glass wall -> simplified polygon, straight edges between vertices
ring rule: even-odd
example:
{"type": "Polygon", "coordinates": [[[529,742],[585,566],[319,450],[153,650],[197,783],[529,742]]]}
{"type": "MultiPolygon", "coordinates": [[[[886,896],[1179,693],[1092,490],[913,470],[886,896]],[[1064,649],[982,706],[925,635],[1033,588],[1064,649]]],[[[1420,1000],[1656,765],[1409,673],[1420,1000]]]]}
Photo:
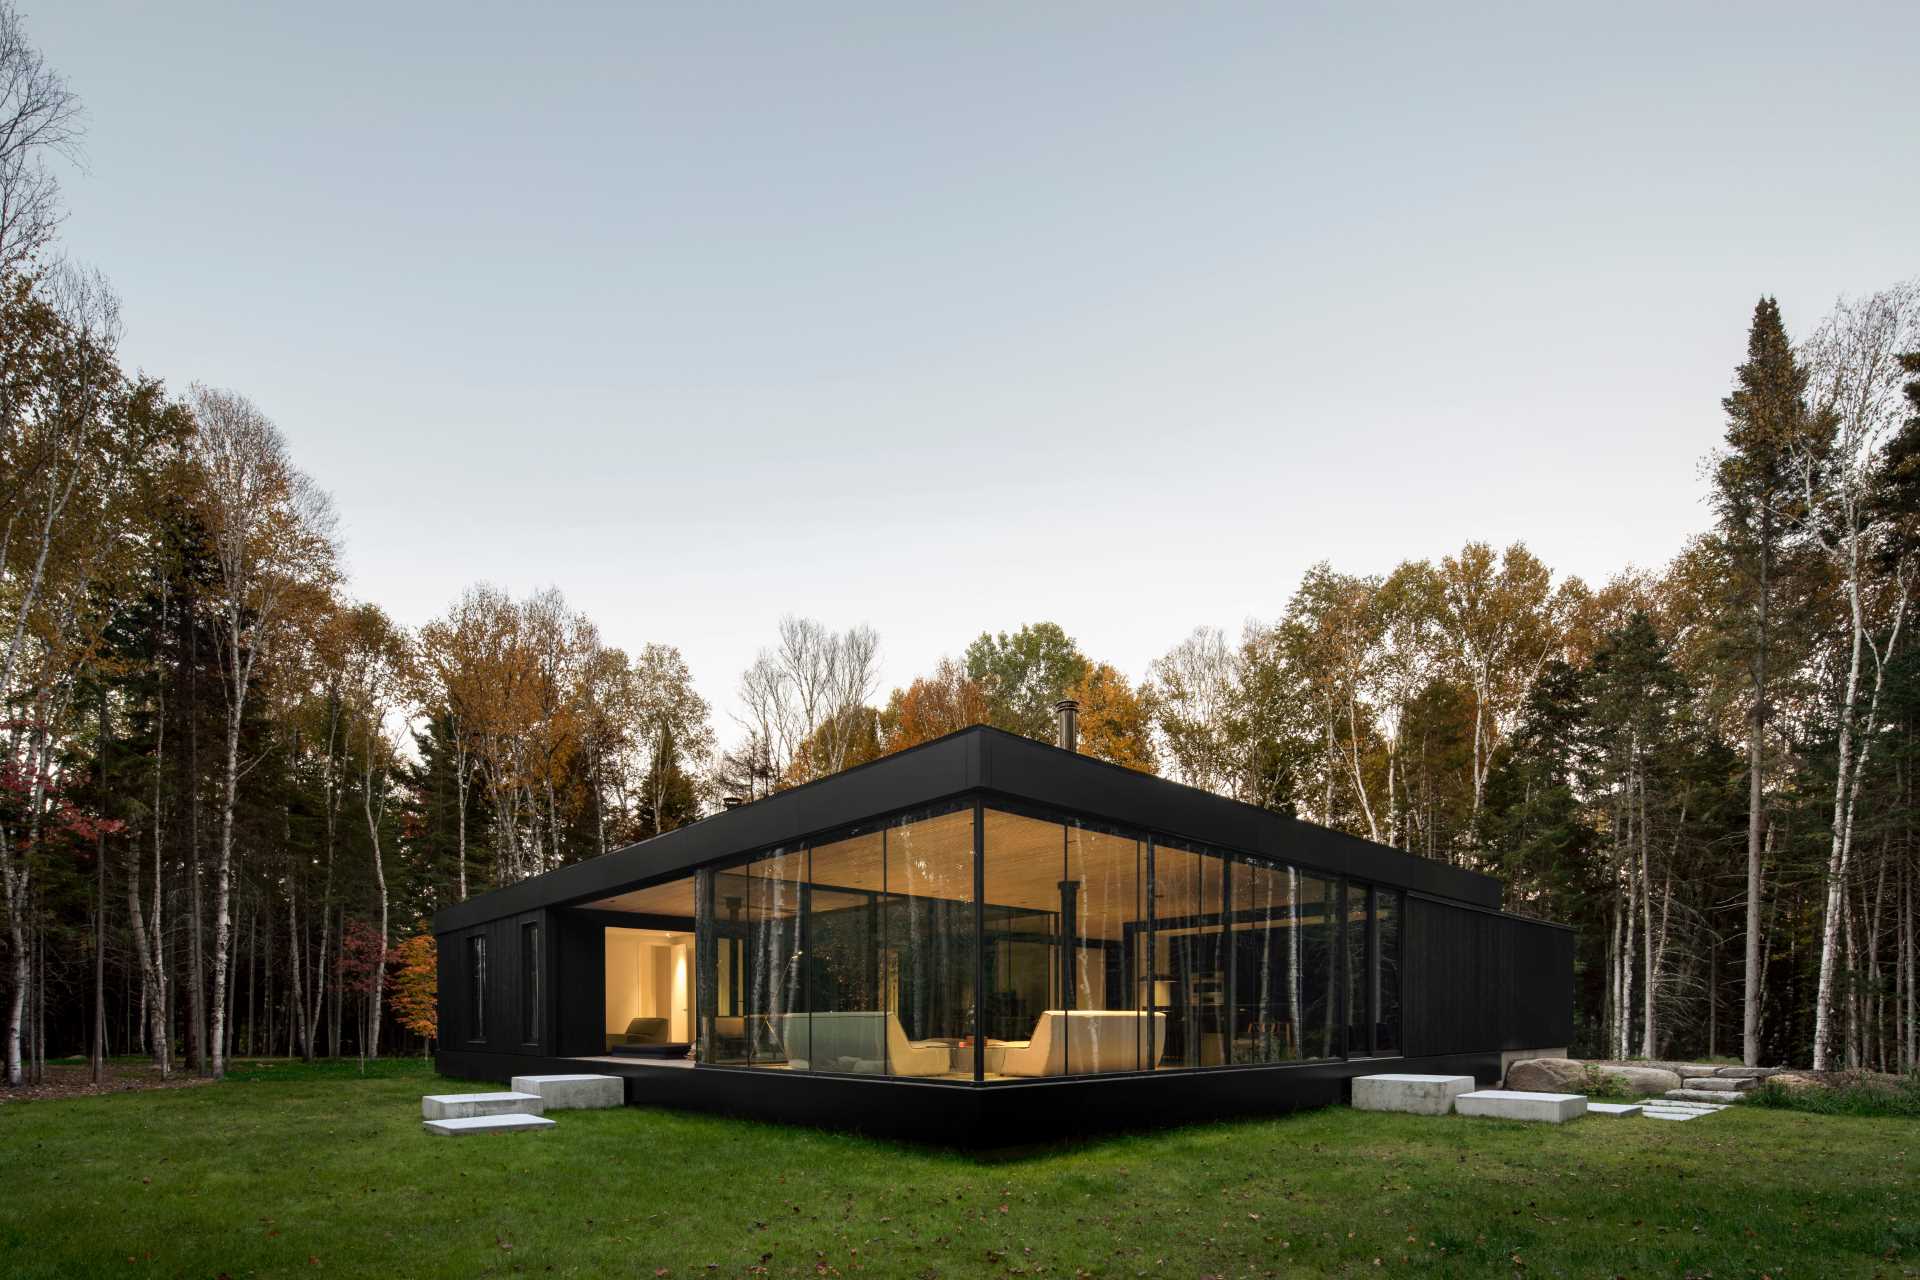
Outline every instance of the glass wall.
{"type": "Polygon", "coordinates": [[[1146,1006],[1151,990],[1140,977],[1146,939],[1146,842],[1134,836],[1076,822],[1053,821],[989,808],[985,813],[982,923],[986,976],[981,1067],[984,1078],[998,1079],[1147,1069],[1166,1042],[1165,1014],[1156,1021],[1146,1006]]]}
{"type": "Polygon", "coordinates": [[[1056,815],[983,805],[979,832],[970,803],[839,832],[711,874],[703,911],[714,980],[701,983],[702,1025],[713,1027],[702,1060],[776,1070],[886,1075],[965,1081],[1312,1061],[1398,1052],[1400,893],[1314,875],[1277,861],[1172,841],[1056,815]]]}
{"type": "Polygon", "coordinates": [[[713,876],[709,909],[715,981],[700,994],[711,1006],[712,1041],[702,1060],[770,1069],[971,1079],[974,956],[972,812],[971,806],[848,831],[805,847],[776,850],[713,876]]]}
{"type": "Polygon", "coordinates": [[[1296,1061],[1302,1059],[1299,914],[1300,876],[1293,869],[1256,859],[1240,859],[1231,868],[1232,923],[1230,941],[1233,981],[1232,1062],[1244,1064],[1296,1061]]]}
{"type": "Polygon", "coordinates": [[[1344,1052],[1338,985],[1340,950],[1340,882],[1302,874],[1298,876],[1299,892],[1296,925],[1301,992],[1299,1040],[1303,1059],[1339,1058],[1344,1052]]]}
{"type": "Polygon", "coordinates": [[[1371,1056],[1373,990],[1375,975],[1372,964],[1372,890],[1366,885],[1348,884],[1346,894],[1346,1004],[1347,1028],[1345,1046],[1348,1057],[1371,1056]]]}
{"type": "Polygon", "coordinates": [[[890,1074],[973,1079],[974,1073],[976,970],[974,887],[974,819],[971,805],[955,811],[897,822],[885,828],[887,1005],[898,1025],[889,1029],[890,1042],[913,1050],[908,1061],[889,1058],[890,1074]]]}
{"type": "Polygon", "coordinates": [[[1165,1015],[1166,1046],[1157,1066],[1168,1068],[1218,1066],[1228,1062],[1228,948],[1223,906],[1228,860],[1218,854],[1156,842],[1152,862],[1152,964],[1149,995],[1152,1009],[1165,1015]]]}

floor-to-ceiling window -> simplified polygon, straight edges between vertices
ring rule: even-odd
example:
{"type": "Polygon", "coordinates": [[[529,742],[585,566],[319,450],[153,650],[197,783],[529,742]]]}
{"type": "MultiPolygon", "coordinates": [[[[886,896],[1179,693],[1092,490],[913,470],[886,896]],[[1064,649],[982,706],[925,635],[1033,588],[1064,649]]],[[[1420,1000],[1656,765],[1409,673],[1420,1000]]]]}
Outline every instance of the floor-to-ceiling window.
{"type": "Polygon", "coordinates": [[[1223,907],[1227,859],[1216,853],[1156,840],[1151,848],[1152,925],[1150,989],[1151,1009],[1165,1014],[1166,1043],[1159,1066],[1192,1068],[1223,1065],[1229,1060],[1228,957],[1223,907]]]}
{"type": "Polygon", "coordinates": [[[972,806],[967,804],[844,830],[796,848],[775,850],[712,876],[710,923],[715,980],[702,996],[711,1003],[714,1035],[706,1061],[784,1070],[971,1079],[975,973],[972,806]]]}
{"type": "Polygon", "coordinates": [[[983,805],[977,834],[972,802],[846,829],[712,873],[706,919],[715,980],[702,988],[715,1032],[705,1061],[783,1070],[995,1081],[1080,1074],[1298,1062],[1397,1051],[1399,894],[1309,873],[1286,863],[1012,806],[983,805]]]}
{"type": "Polygon", "coordinates": [[[1233,979],[1232,1061],[1243,1064],[1295,1061],[1302,1058],[1299,971],[1299,874],[1291,869],[1265,860],[1246,858],[1236,860],[1231,870],[1231,963],[1233,979]]]}
{"type": "Polygon", "coordinates": [[[1348,1057],[1372,1056],[1374,990],[1372,889],[1364,884],[1348,883],[1346,890],[1345,930],[1346,952],[1346,1014],[1347,1024],[1345,1051],[1348,1057]]]}
{"type": "Polygon", "coordinates": [[[1164,1010],[1157,1017],[1146,1007],[1152,992],[1139,976],[1145,963],[1146,847],[1143,838],[1105,827],[990,808],[985,811],[982,924],[986,997],[981,1060],[983,1077],[997,1079],[1149,1069],[1166,1041],[1164,1010]]]}
{"type": "Polygon", "coordinates": [[[1294,948],[1301,989],[1299,1027],[1299,1041],[1302,1058],[1318,1059],[1339,1057],[1343,1050],[1338,986],[1341,934],[1340,906],[1341,886],[1338,881],[1295,873],[1298,886],[1294,948]]]}

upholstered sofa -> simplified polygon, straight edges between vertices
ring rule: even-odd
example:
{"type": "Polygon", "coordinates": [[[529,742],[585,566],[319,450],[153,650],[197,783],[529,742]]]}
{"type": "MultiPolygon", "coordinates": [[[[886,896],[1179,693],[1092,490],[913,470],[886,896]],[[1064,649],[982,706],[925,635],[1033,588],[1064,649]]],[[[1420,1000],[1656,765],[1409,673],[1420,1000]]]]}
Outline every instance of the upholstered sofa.
{"type": "Polygon", "coordinates": [[[1049,1010],[1040,1014],[1031,1037],[1027,1042],[1006,1042],[999,1072],[1009,1076],[1044,1076],[1138,1070],[1157,1064],[1165,1049],[1165,1012],[1152,1012],[1150,1028],[1146,1012],[1127,1010],[1049,1010]]]}
{"type": "Polygon", "coordinates": [[[671,1041],[670,1020],[664,1017],[637,1017],[630,1021],[624,1034],[608,1034],[607,1039],[607,1052],[617,1056],[650,1057],[678,1057],[686,1055],[689,1045],[683,1041],[671,1041]]]}
{"type": "Polygon", "coordinates": [[[792,1069],[906,1076],[934,1076],[951,1070],[952,1047],[942,1042],[911,1042],[894,1013],[874,1011],[839,1011],[780,1015],[779,1033],[792,1069]]]}

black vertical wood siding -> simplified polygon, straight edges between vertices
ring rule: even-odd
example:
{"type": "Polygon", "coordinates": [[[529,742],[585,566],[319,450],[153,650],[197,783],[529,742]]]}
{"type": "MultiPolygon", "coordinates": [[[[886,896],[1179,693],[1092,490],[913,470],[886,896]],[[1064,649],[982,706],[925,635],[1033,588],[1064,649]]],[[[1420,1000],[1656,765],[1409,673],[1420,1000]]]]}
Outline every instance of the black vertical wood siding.
{"type": "Polygon", "coordinates": [[[1411,894],[1407,897],[1403,939],[1405,1053],[1412,1056],[1568,1046],[1572,1039],[1574,934],[1566,928],[1518,917],[1471,909],[1411,894]]]}
{"type": "Polygon", "coordinates": [[[549,911],[531,911],[439,935],[438,1001],[440,1040],[445,1048],[534,1055],[556,1052],[556,980],[563,972],[549,911]],[[539,1036],[529,1043],[522,1035],[527,1021],[523,1007],[528,962],[522,925],[539,924],[542,1009],[538,1020],[539,1036]],[[471,1022],[470,937],[486,937],[486,1001],[484,1034],[477,1036],[471,1022]]]}
{"type": "Polygon", "coordinates": [[[554,1025],[559,1054],[570,1056],[598,1055],[605,1053],[605,947],[603,922],[584,913],[559,910],[548,913],[554,937],[554,1025]]]}

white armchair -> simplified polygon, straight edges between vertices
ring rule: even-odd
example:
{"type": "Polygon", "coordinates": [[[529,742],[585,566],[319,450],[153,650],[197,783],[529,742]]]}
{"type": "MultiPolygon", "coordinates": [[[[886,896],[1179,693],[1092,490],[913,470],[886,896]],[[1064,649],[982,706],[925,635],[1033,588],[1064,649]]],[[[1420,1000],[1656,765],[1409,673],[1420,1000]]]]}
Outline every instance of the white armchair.
{"type": "Polygon", "coordinates": [[[943,1042],[911,1042],[895,1014],[876,1010],[781,1014],[779,1030],[791,1068],[905,1076],[935,1076],[950,1071],[952,1048],[943,1042]]]}
{"type": "Polygon", "coordinates": [[[1041,1013],[1029,1042],[1008,1042],[999,1071],[1008,1076],[1044,1076],[1142,1070],[1157,1064],[1165,1049],[1165,1012],[1152,1013],[1130,1010],[1051,1010],[1041,1013]]]}

